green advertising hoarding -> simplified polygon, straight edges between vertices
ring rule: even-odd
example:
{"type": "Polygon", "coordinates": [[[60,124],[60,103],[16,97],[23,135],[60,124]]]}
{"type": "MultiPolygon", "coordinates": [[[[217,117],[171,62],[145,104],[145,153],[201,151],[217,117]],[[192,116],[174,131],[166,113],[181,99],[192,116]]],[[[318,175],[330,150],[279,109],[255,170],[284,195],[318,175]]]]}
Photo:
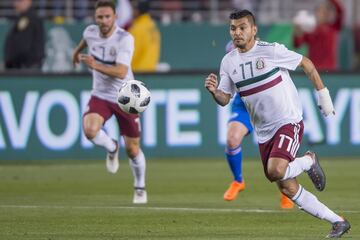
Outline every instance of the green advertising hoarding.
{"type": "MultiPolygon", "coordinates": [[[[11,76],[1,75],[0,80],[0,160],[55,159],[100,159],[106,157],[103,149],[93,146],[82,134],[81,117],[89,98],[92,83],[90,75],[54,75],[32,76],[11,76]]],[[[226,123],[230,114],[229,107],[219,107],[214,102],[203,86],[204,78],[208,73],[196,73],[192,74],[168,74],[138,75],[137,78],[145,82],[152,92],[151,106],[142,114],[142,142],[144,151],[150,158],[157,157],[219,157],[223,156],[226,131],[226,123]]],[[[300,152],[310,148],[325,156],[360,156],[360,76],[355,74],[324,74],[323,78],[330,90],[336,110],[336,115],[326,119],[321,116],[317,108],[315,95],[309,80],[303,75],[295,73],[293,78],[298,88],[304,111],[305,134],[300,152]]],[[[246,156],[258,156],[258,150],[254,136],[248,136],[244,142],[243,149],[246,156]]],[[[118,136],[118,129],[115,121],[111,118],[105,127],[109,134],[115,138],[118,136]]]]}
{"type": "MultiPolygon", "coordinates": [[[[187,23],[180,23],[182,24],[158,25],[162,35],[161,42],[161,62],[169,65],[172,70],[183,70],[217,68],[220,60],[223,56],[225,51],[225,46],[230,39],[229,32],[229,27],[227,23],[213,25],[208,23],[199,24],[187,23]],[[187,54],[183,53],[191,53],[191,57],[187,54]],[[211,52],[211,57],[208,56],[211,52]]],[[[45,25],[45,34],[46,42],[45,47],[46,57],[44,60],[43,71],[50,72],[69,72],[73,71],[73,67],[71,63],[72,52],[80,40],[83,32],[87,25],[85,22],[79,22],[67,23],[63,25],[57,25],[47,21],[45,25]]],[[[264,25],[259,25],[258,37],[265,41],[282,43],[290,49],[293,49],[292,35],[293,27],[291,23],[278,23],[280,24],[264,25]]],[[[351,69],[353,56],[353,50],[352,33],[351,29],[344,28],[339,37],[339,57],[338,62],[341,70],[351,69]]],[[[0,22],[0,46],[4,46],[6,36],[13,22],[7,21],[5,22],[0,22]]],[[[84,71],[86,67],[82,65],[77,68],[76,71],[84,71]]],[[[0,66],[3,61],[3,51],[0,51],[0,66]]],[[[303,49],[295,49],[300,53],[305,54],[307,50],[303,49]]]]}

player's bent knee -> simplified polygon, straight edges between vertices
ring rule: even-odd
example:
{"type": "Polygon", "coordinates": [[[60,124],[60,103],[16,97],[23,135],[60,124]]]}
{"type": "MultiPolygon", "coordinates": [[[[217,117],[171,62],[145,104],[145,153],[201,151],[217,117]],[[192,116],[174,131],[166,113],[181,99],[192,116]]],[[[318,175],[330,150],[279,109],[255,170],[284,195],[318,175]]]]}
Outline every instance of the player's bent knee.
{"type": "Polygon", "coordinates": [[[94,138],[95,138],[95,137],[97,134],[99,130],[99,129],[92,127],[88,127],[84,128],[84,133],[87,139],[90,140],[94,138]]]}
{"type": "Polygon", "coordinates": [[[243,137],[239,134],[237,133],[239,132],[231,132],[233,133],[228,133],[227,138],[227,147],[231,149],[237,148],[241,143],[243,137]]]}
{"type": "Polygon", "coordinates": [[[139,147],[128,147],[130,148],[126,148],[126,152],[129,158],[133,159],[134,158],[139,154],[139,149],[140,151],[139,147]]]}
{"type": "Polygon", "coordinates": [[[129,158],[133,159],[134,158],[139,155],[140,149],[140,138],[133,138],[125,136],[124,135],[125,145],[125,150],[129,158]]]}
{"type": "Polygon", "coordinates": [[[227,140],[227,147],[231,149],[237,148],[240,144],[241,142],[239,138],[235,137],[229,137],[227,140]]]}
{"type": "Polygon", "coordinates": [[[130,159],[131,157],[131,159],[136,157],[139,153],[140,149],[140,147],[138,143],[129,143],[125,148],[127,154],[130,159]]]}
{"type": "Polygon", "coordinates": [[[284,174],[283,170],[279,167],[272,167],[274,168],[269,168],[268,171],[268,179],[272,182],[280,180],[283,178],[284,174]]]}
{"type": "Polygon", "coordinates": [[[270,182],[275,182],[279,180],[278,177],[274,176],[270,174],[269,173],[267,177],[270,182]]]}

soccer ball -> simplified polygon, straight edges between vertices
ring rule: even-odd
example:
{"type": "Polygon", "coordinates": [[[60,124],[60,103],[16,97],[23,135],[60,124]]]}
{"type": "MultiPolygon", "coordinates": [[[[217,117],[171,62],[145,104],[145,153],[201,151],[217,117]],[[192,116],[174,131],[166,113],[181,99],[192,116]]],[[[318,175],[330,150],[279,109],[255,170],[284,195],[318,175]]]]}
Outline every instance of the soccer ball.
{"type": "Polygon", "coordinates": [[[132,114],[137,114],[142,113],[146,109],[150,102],[151,93],[150,92],[147,88],[143,82],[136,80],[132,80],[125,82],[123,86],[119,89],[118,94],[117,102],[119,106],[124,112],[132,114]]]}

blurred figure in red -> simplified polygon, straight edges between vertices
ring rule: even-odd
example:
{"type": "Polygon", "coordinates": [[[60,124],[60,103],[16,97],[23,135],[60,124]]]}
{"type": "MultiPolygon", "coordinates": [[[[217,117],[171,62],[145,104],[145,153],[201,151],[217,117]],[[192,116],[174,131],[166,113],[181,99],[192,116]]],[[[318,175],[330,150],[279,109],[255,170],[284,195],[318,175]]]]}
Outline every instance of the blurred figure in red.
{"type": "Polygon", "coordinates": [[[326,0],[316,8],[315,14],[316,16],[316,27],[311,31],[307,32],[300,24],[294,23],[294,35],[293,39],[295,48],[299,48],[303,44],[307,44],[309,58],[311,59],[318,70],[334,71],[338,69],[337,62],[337,53],[339,33],[342,27],[344,11],[342,6],[338,0],[326,0]]]}

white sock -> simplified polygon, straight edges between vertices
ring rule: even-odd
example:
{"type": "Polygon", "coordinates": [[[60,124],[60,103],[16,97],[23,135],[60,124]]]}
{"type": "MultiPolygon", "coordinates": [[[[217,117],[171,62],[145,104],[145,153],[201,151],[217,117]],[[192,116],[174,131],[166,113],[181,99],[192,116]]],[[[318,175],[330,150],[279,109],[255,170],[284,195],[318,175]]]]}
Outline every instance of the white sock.
{"type": "Polygon", "coordinates": [[[331,223],[333,223],[339,221],[343,221],[343,218],[336,214],[325,205],[318,200],[316,196],[315,196],[311,193],[307,191],[300,185],[299,184],[299,189],[295,196],[292,199],[299,207],[302,210],[318,218],[327,220],[331,223]]]}
{"type": "Polygon", "coordinates": [[[305,156],[294,159],[293,161],[289,163],[284,176],[281,180],[285,180],[297,177],[299,175],[303,172],[306,171],[308,171],[313,163],[313,161],[310,156],[306,155],[305,156]]]}
{"type": "Polygon", "coordinates": [[[115,151],[116,147],[116,145],[112,139],[108,136],[104,130],[100,129],[100,130],[97,134],[91,141],[92,142],[96,145],[100,146],[105,147],[107,151],[111,152],[115,151]]]}
{"type": "Polygon", "coordinates": [[[129,159],[129,163],[133,173],[134,177],[134,187],[137,188],[144,188],[145,186],[145,176],[146,164],[145,157],[141,149],[140,148],[139,154],[133,159],[129,159]]]}

